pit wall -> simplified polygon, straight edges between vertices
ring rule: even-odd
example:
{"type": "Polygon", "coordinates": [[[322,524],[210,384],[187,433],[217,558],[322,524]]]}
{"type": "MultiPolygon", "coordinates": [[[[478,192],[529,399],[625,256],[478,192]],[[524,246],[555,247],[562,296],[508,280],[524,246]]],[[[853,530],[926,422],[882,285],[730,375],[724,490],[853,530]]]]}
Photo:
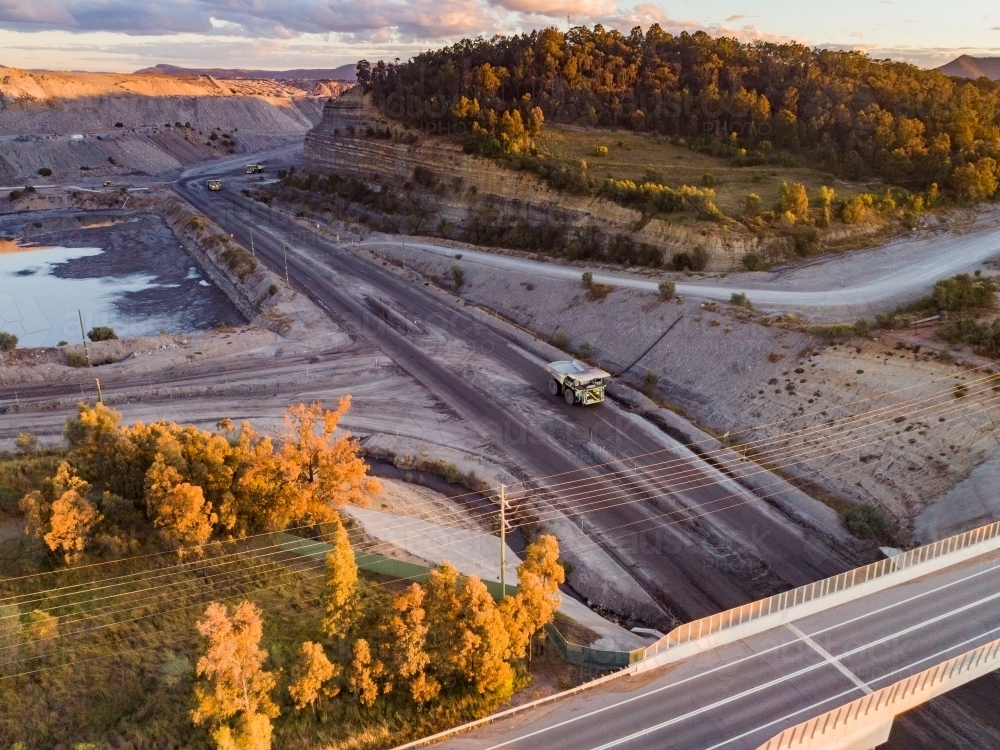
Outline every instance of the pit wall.
{"type": "Polygon", "coordinates": [[[762,252],[759,239],[736,222],[683,226],[656,218],[645,220],[642,213],[601,198],[573,195],[552,189],[535,172],[511,170],[490,159],[465,154],[454,138],[420,135],[382,117],[358,88],[326,103],[320,123],[306,134],[302,163],[309,172],[337,174],[366,181],[377,179],[403,186],[433,202],[439,211],[432,221],[443,219],[457,228],[489,207],[503,220],[537,223],[547,220],[576,227],[596,225],[606,234],[627,233],[639,241],[659,247],[667,255],[701,246],[710,252],[710,270],[729,270],[741,267],[744,254],[762,252]],[[412,184],[416,167],[432,171],[436,185],[426,188],[412,184]],[[392,139],[365,135],[368,129],[393,132],[392,139]]]}

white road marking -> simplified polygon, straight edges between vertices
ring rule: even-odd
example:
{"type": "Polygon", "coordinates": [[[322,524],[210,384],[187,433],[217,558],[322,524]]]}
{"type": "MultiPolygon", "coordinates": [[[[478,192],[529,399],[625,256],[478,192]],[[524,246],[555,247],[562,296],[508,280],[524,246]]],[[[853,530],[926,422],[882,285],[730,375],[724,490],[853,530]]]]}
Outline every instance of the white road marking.
{"type": "MultiPolygon", "coordinates": [[[[733,702],[738,699],[752,695],[768,687],[785,682],[815,669],[821,664],[804,669],[761,686],[747,690],[742,693],[690,712],[686,714],[593,748],[593,750],[609,750],[630,741],[643,737],[697,715],[733,702]]],[[[713,750],[760,731],[790,717],[815,709],[831,701],[852,694],[855,688],[825,699],[798,711],[744,733],[738,737],[730,738],[705,750],[713,750]]],[[[910,664],[892,671],[872,681],[881,681],[902,672],[907,671],[926,661],[938,658],[963,646],[970,645],[989,635],[996,633],[1000,628],[995,628],[972,639],[967,639],[935,654],[918,660],[910,664]]],[[[896,638],[895,634],[846,652],[842,656],[851,655],[896,638]]],[[[984,598],[981,602],[997,598],[1000,594],[984,598]]],[[[940,616],[927,621],[919,626],[939,620],[940,616]]],[[[970,604],[955,611],[964,611],[970,604]]]]}
{"type": "MultiPolygon", "coordinates": [[[[715,750],[749,736],[793,719],[805,713],[811,712],[829,702],[854,691],[850,690],[798,710],[729,739],[705,749],[706,750],[715,750]]],[[[892,671],[872,681],[879,682],[906,672],[923,663],[934,659],[938,659],[959,648],[972,645],[982,638],[1000,633],[1000,628],[995,628],[975,638],[971,638],[900,668],[892,671]]]]}
{"type": "MultiPolygon", "coordinates": [[[[756,659],[786,647],[785,643],[713,668],[674,683],[658,687],[612,704],[540,729],[487,748],[487,750],[495,750],[576,722],[629,704],[636,701],[673,689],[710,675],[756,659]]],[[[812,635],[820,635],[902,606],[984,575],[994,573],[999,566],[1000,562],[994,561],[993,565],[961,578],[880,608],[869,611],[850,619],[816,631],[812,635]]],[[[833,697],[834,699],[855,691],[853,689],[833,697]]]]}
{"type": "Polygon", "coordinates": [[[792,623],[786,623],[785,627],[811,648],[825,660],[839,671],[860,689],[868,694],[872,694],[873,690],[837,659],[792,623]]]}

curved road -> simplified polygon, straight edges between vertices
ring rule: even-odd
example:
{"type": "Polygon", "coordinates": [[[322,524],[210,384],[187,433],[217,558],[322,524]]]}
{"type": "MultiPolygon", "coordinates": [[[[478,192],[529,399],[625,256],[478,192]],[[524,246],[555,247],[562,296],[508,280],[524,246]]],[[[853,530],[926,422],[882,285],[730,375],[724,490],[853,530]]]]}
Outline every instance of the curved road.
{"type": "MultiPolygon", "coordinates": [[[[962,236],[946,235],[929,240],[916,240],[917,251],[903,263],[888,263],[891,267],[885,272],[855,285],[816,289],[787,288],[796,282],[792,279],[777,283],[762,282],[750,285],[723,285],[681,282],[676,284],[677,293],[689,296],[727,301],[736,293],[743,293],[758,307],[847,308],[888,302],[932,287],[935,281],[969,269],[1000,252],[1000,230],[995,228],[962,236]]],[[[423,239],[410,241],[393,236],[382,238],[366,240],[363,245],[402,245],[449,257],[460,251],[465,262],[550,277],[579,281],[582,268],[507,256],[483,251],[434,244],[423,239]]],[[[632,275],[594,271],[594,282],[654,292],[658,291],[658,282],[632,275]]],[[[869,253],[889,252],[884,248],[869,253]]],[[[826,262],[843,262],[840,257],[826,262]]]]}

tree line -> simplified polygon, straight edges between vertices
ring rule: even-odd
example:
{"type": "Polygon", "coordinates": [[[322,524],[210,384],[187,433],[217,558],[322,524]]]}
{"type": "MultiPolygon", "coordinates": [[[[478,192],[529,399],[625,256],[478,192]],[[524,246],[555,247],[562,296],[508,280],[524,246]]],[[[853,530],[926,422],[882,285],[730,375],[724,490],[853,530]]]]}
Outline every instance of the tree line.
{"type": "Polygon", "coordinates": [[[50,553],[67,564],[75,564],[90,550],[113,556],[126,553],[142,542],[165,545],[186,554],[215,539],[227,539],[280,530],[295,524],[313,524],[331,520],[337,508],[349,503],[364,505],[381,487],[359,455],[360,446],[348,433],[337,433],[339,423],[350,407],[350,396],[343,396],[335,410],[326,410],[318,403],[289,407],[278,442],[257,433],[247,421],[237,430],[228,418],[220,421],[215,432],[163,421],[121,427],[119,413],[101,404],[79,406],[77,416],[68,420],[63,433],[70,451],[53,476],[46,479],[41,489],[27,493],[19,503],[30,532],[43,541],[50,553]]]}
{"type": "MultiPolygon", "coordinates": [[[[518,593],[495,602],[480,578],[462,575],[448,563],[432,571],[424,584],[414,583],[393,594],[380,584],[359,576],[355,555],[344,527],[335,517],[332,550],[326,559],[325,615],[316,628],[316,640],[302,641],[284,685],[296,711],[311,710],[314,720],[335,701],[354,704],[364,710],[385,702],[392,711],[432,710],[473,697],[492,707],[513,695],[516,673],[529,655],[530,639],[553,618],[561,600],[558,588],[565,578],[555,537],[539,536],[526,550],[524,562],[518,567],[518,593]]],[[[201,638],[201,656],[196,665],[195,707],[190,715],[195,724],[205,726],[218,750],[241,748],[267,750],[272,745],[272,720],[280,714],[275,691],[280,676],[264,668],[269,654],[261,645],[264,627],[262,611],[246,600],[231,611],[218,601],[210,604],[196,627],[201,638]]]]}
{"type": "Polygon", "coordinates": [[[892,60],[875,60],[860,52],[814,49],[796,43],[741,42],[702,33],[672,35],[654,24],[644,32],[638,26],[626,34],[599,26],[574,28],[566,32],[549,28],[516,35],[462,41],[449,47],[424,52],[405,62],[358,62],[358,80],[384,114],[427,132],[459,134],[471,149],[485,154],[532,155],[536,150],[532,139],[547,121],[653,132],[677,138],[694,147],[745,164],[771,163],[783,154],[797,154],[830,171],[851,179],[873,176],[920,191],[936,183],[972,202],[996,194],[1000,168],[1000,83],[985,80],[965,81],[892,60]]]}

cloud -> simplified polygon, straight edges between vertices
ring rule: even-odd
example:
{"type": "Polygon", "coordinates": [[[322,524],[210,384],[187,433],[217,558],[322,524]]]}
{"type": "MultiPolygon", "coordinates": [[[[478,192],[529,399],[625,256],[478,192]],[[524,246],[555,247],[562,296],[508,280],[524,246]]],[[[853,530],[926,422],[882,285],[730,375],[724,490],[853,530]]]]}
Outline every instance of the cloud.
{"type": "Polygon", "coordinates": [[[725,23],[732,23],[743,19],[747,16],[740,14],[736,14],[738,15],[733,15],[725,19],[725,23]]]}

